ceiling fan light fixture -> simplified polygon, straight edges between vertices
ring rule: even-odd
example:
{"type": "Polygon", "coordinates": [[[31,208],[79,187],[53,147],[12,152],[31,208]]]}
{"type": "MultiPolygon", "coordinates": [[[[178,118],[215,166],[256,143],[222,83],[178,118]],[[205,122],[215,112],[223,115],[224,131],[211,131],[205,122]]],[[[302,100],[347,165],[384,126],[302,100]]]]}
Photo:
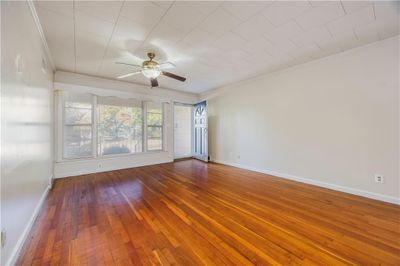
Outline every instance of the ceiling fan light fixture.
{"type": "Polygon", "coordinates": [[[131,72],[127,74],[122,75],[116,78],[124,78],[129,77],[136,74],[141,73],[147,78],[150,79],[151,85],[151,87],[157,87],[158,85],[157,77],[161,75],[184,82],[187,79],[184,77],[182,77],[172,73],[163,70],[169,66],[175,67],[174,63],[166,62],[160,64],[152,59],[156,56],[155,55],[154,53],[149,53],[147,54],[150,60],[143,61],[142,66],[127,63],[117,62],[115,63],[131,66],[142,68],[140,70],[135,72],[131,72]]]}
{"type": "Polygon", "coordinates": [[[161,73],[160,69],[156,68],[146,68],[142,70],[142,74],[146,77],[152,79],[157,78],[161,73]]]}

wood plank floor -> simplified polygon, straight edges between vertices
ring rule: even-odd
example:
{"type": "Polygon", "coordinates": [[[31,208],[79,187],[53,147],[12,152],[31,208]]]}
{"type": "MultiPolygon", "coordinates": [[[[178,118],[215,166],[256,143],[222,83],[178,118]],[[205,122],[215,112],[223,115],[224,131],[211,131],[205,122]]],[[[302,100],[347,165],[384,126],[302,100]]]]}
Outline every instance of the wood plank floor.
{"type": "Polygon", "coordinates": [[[171,163],[74,177],[57,180],[44,205],[18,261],[18,265],[222,265],[377,265],[400,265],[400,207],[364,198],[219,164],[207,164],[193,159],[171,163]]]}

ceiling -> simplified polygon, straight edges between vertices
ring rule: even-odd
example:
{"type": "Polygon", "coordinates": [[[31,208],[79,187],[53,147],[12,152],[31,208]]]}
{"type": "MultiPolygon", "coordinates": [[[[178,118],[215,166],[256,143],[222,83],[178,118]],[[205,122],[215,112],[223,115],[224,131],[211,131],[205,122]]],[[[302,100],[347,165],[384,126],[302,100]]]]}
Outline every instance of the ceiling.
{"type": "MultiPolygon", "coordinates": [[[[187,81],[183,83],[166,77],[159,77],[160,87],[190,92],[199,93],[259,74],[275,71],[390,37],[399,34],[399,2],[369,1],[291,1],[240,1],[230,2],[210,1],[206,2],[194,1],[187,2],[169,1],[139,2],[123,1],[36,1],[35,6],[57,70],[61,70],[109,78],[113,78],[134,70],[130,67],[114,63],[118,61],[139,64],[146,58],[146,53],[152,51],[156,53],[156,60],[160,62],[169,61],[174,63],[177,67],[168,71],[187,77],[187,81]]],[[[124,80],[148,85],[149,81],[143,75],[136,75],[124,80]]]]}

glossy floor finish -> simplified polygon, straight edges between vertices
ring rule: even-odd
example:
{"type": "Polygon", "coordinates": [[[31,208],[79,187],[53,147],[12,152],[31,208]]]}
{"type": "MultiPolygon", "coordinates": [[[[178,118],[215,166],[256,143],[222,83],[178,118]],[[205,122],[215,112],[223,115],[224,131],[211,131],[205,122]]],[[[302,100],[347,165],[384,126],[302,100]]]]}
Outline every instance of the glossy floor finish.
{"type": "Polygon", "coordinates": [[[172,265],[293,265],[299,264],[310,265],[366,265],[375,264],[400,265],[400,206],[389,204],[236,168],[217,164],[207,164],[193,159],[171,163],[74,177],[57,180],[44,205],[18,261],[18,265],[172,265]]]}

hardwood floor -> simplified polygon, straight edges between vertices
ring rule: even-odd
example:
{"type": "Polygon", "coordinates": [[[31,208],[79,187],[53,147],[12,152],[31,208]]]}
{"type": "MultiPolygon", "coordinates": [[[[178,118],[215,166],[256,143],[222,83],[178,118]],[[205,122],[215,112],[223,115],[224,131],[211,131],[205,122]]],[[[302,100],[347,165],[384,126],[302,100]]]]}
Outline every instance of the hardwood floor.
{"type": "Polygon", "coordinates": [[[206,264],[211,265],[297,265],[368,265],[375,264],[400,265],[400,206],[385,203],[283,179],[219,164],[207,164],[194,160],[178,162],[74,177],[56,180],[54,188],[50,193],[18,260],[18,265],[132,265],[169,264],[190,265],[206,264]]]}

